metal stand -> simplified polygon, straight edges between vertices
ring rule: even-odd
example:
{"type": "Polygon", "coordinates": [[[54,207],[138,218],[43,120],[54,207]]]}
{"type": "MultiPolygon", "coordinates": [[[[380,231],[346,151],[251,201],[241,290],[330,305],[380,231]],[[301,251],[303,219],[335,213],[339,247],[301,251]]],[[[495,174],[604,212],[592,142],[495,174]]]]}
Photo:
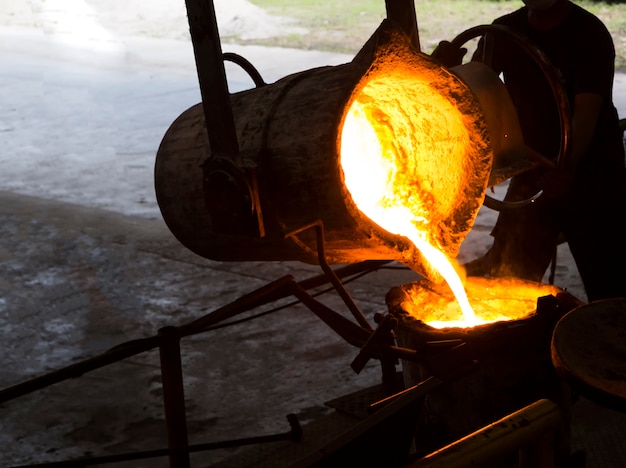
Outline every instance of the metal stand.
{"type": "MultiPolygon", "coordinates": [[[[39,464],[30,466],[84,466],[156,457],[169,456],[171,467],[190,467],[189,453],[199,451],[282,440],[298,440],[303,434],[295,415],[287,415],[292,430],[281,434],[188,446],[188,440],[180,342],[184,337],[205,332],[220,323],[252,309],[292,295],[297,298],[342,337],[355,346],[362,348],[369,340],[370,344],[359,359],[365,359],[370,350],[375,358],[396,359],[393,354],[399,352],[404,355],[415,357],[412,350],[401,351],[388,346],[389,335],[385,333],[387,342],[380,346],[372,346],[379,341],[370,339],[375,333],[369,324],[367,328],[357,325],[315,299],[307,290],[324,284],[330,281],[355,313],[360,311],[341,283],[342,277],[375,271],[388,262],[382,261],[368,261],[333,270],[329,268],[322,256],[321,260],[328,272],[297,283],[292,276],[286,276],[264,286],[192,322],[178,327],[172,326],[161,328],[156,336],[125,342],[100,355],[76,363],[62,369],[45,374],[0,391],[0,404],[72,378],[76,378],[86,373],[147,351],[159,348],[163,383],[164,409],[168,439],[168,448],[148,451],[39,464]]],[[[320,225],[320,248],[323,253],[323,231],[320,225]]],[[[361,321],[367,322],[361,313],[361,321]]]]}
{"type": "Polygon", "coordinates": [[[186,449],[188,442],[186,415],[180,345],[180,338],[175,327],[164,327],[158,331],[159,336],[163,338],[159,347],[161,364],[165,416],[168,440],[170,467],[190,468],[189,454],[186,449]]]}

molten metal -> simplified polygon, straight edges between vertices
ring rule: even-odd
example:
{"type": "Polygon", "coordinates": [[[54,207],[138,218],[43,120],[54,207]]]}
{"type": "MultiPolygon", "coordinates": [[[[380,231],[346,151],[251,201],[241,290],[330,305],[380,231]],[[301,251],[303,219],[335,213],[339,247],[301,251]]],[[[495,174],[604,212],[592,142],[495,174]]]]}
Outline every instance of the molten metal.
{"type": "Polygon", "coordinates": [[[556,296],[561,290],[557,287],[513,278],[503,278],[493,279],[473,277],[468,277],[465,284],[469,300],[476,314],[477,318],[475,322],[466,321],[456,300],[447,288],[423,281],[413,283],[404,288],[405,296],[401,304],[402,309],[415,318],[434,328],[466,328],[501,321],[520,320],[531,316],[536,312],[537,301],[539,297],[550,295],[556,296]]]}
{"type": "MultiPolygon", "coordinates": [[[[442,94],[443,76],[429,68],[410,66],[402,61],[391,66],[380,67],[366,78],[351,102],[342,128],[340,159],[345,184],[358,209],[388,232],[407,237],[427,260],[430,267],[444,278],[458,299],[466,319],[474,322],[476,318],[468,301],[459,276],[445,253],[441,238],[437,238],[437,223],[453,218],[462,200],[466,199],[468,184],[476,184],[474,163],[469,155],[473,138],[472,119],[462,113],[452,100],[442,94]]],[[[461,94],[464,90],[456,80],[444,80],[449,90],[461,94]]],[[[486,179],[479,188],[484,191],[486,179]]]]}

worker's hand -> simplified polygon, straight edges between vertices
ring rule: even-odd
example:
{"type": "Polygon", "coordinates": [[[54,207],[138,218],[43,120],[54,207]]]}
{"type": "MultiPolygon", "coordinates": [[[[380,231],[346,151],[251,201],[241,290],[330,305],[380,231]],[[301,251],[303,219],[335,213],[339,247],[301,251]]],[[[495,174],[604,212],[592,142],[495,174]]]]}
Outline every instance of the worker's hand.
{"type": "Polygon", "coordinates": [[[463,58],[467,52],[467,48],[460,48],[453,46],[451,42],[447,41],[441,41],[432,53],[431,56],[443,65],[448,68],[459,65],[461,65],[463,58]]]}
{"type": "Polygon", "coordinates": [[[548,171],[541,176],[539,180],[539,184],[543,191],[542,197],[555,200],[564,198],[566,196],[571,192],[573,185],[573,181],[574,177],[572,172],[558,169],[548,171]]]}

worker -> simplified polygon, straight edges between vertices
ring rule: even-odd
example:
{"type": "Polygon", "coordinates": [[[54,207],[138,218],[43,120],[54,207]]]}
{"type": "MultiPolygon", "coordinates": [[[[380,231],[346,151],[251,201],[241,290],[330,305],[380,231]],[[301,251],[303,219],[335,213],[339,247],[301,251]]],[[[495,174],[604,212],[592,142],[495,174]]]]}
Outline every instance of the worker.
{"type": "MultiPolygon", "coordinates": [[[[569,0],[523,0],[523,7],[494,21],[495,25],[503,25],[526,37],[542,51],[560,75],[567,97],[572,126],[570,147],[566,158],[558,168],[537,168],[512,178],[505,197],[507,201],[525,200],[543,190],[538,200],[524,207],[501,210],[492,233],[494,243],[485,255],[466,264],[467,275],[501,277],[508,276],[541,282],[562,238],[567,241],[583,283],[589,301],[612,297],[626,297],[626,173],[624,157],[623,134],[619,128],[619,118],[612,100],[615,51],[610,33],[598,18],[569,0]]],[[[504,35],[494,33],[482,38],[473,59],[482,59],[484,51],[492,51],[488,64],[502,77],[517,111],[526,146],[548,158],[555,158],[559,153],[562,135],[557,102],[547,80],[537,63],[504,35]]],[[[443,42],[432,54],[450,67],[464,56],[464,49],[452,50],[450,43],[443,42]]]]}

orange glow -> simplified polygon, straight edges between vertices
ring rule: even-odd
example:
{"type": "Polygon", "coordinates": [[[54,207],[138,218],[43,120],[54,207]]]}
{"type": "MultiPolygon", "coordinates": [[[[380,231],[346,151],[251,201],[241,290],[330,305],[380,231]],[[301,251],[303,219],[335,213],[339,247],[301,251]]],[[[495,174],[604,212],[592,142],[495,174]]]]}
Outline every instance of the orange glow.
{"type": "Polygon", "coordinates": [[[468,300],[461,280],[435,233],[434,222],[453,219],[460,200],[466,197],[467,179],[471,173],[468,150],[474,143],[465,116],[454,103],[441,94],[441,86],[432,81],[432,74],[418,74],[406,68],[392,70],[369,79],[354,98],[347,112],[341,135],[341,163],[345,184],[359,210],[386,231],[406,237],[412,242],[429,264],[447,283],[457,298],[466,320],[475,325],[477,319],[468,300]]]}
{"type": "Polygon", "coordinates": [[[417,319],[434,328],[443,328],[456,327],[465,328],[477,325],[507,320],[517,320],[529,317],[536,311],[537,299],[542,296],[551,295],[556,296],[560,291],[558,287],[511,278],[505,279],[501,278],[495,279],[472,277],[468,277],[465,285],[467,293],[478,318],[475,324],[469,324],[463,319],[463,315],[455,298],[449,292],[430,283],[420,282],[414,283],[406,289],[407,299],[402,304],[402,309],[417,319]]]}

